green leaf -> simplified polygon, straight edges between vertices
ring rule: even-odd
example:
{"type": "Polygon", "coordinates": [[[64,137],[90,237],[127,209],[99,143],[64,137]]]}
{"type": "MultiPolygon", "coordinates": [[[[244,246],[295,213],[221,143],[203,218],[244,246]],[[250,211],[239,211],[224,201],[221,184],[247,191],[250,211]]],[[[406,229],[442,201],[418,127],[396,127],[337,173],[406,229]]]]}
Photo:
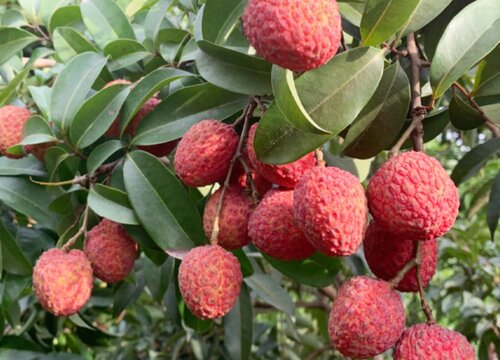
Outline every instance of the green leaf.
{"type": "Polygon", "coordinates": [[[159,45],[157,40],[160,29],[161,29],[162,23],[167,13],[171,8],[174,4],[174,0],[160,0],[150,9],[146,17],[144,30],[147,38],[153,41],[154,46],[157,47],[159,45]]]}
{"type": "Polygon", "coordinates": [[[304,131],[321,134],[329,134],[330,132],[321,128],[309,115],[305,109],[298,95],[294,80],[294,76],[292,71],[281,68],[277,66],[273,66],[272,73],[272,84],[275,101],[282,113],[291,124],[304,131]]]}
{"type": "Polygon", "coordinates": [[[218,45],[226,45],[231,38],[231,34],[236,31],[239,32],[240,17],[241,17],[248,0],[208,0],[203,10],[202,31],[203,39],[218,45]]]}
{"type": "Polygon", "coordinates": [[[442,0],[438,1],[432,0],[420,0],[410,16],[407,21],[400,30],[398,34],[400,38],[410,33],[421,29],[439,15],[453,0],[442,0]]]}
{"type": "Polygon", "coordinates": [[[19,144],[26,145],[39,144],[44,143],[53,142],[58,140],[46,120],[40,116],[34,115],[28,120],[24,126],[23,131],[23,141],[19,144]]]}
{"type": "Polygon", "coordinates": [[[117,290],[113,295],[113,308],[112,313],[113,317],[118,317],[121,312],[129,306],[136,302],[139,297],[143,291],[145,285],[143,275],[137,272],[136,273],[136,282],[132,283],[124,282],[120,283],[117,290]]]}
{"type": "Polygon", "coordinates": [[[20,175],[29,176],[44,177],[47,175],[42,163],[38,161],[35,157],[30,156],[19,159],[12,159],[5,157],[0,157],[0,176],[16,176],[20,175]]]}
{"type": "Polygon", "coordinates": [[[162,88],[176,80],[193,76],[193,74],[182,70],[159,68],[146,76],[135,85],[124,104],[120,121],[120,130],[122,134],[130,122],[146,101],[162,88]]]}
{"type": "Polygon", "coordinates": [[[242,283],[239,299],[229,313],[223,318],[224,328],[224,341],[231,358],[235,360],[242,360],[249,359],[252,345],[253,333],[253,310],[250,295],[246,285],[242,283]]]}
{"type": "Polygon", "coordinates": [[[38,15],[40,19],[42,24],[46,26],[49,25],[49,21],[54,12],[59,8],[69,5],[74,1],[71,0],[40,0],[40,9],[38,15]]]}
{"type": "Polygon", "coordinates": [[[152,145],[162,143],[180,138],[191,126],[200,121],[209,118],[222,120],[243,109],[248,102],[248,96],[235,94],[219,88],[209,83],[186,87],[175,92],[159,104],[139,125],[135,136],[132,142],[135,145],[152,145]]]}
{"type": "Polygon", "coordinates": [[[196,61],[197,67],[201,75],[208,81],[220,87],[233,92],[249,95],[263,95],[272,93],[271,78],[272,65],[262,59],[244,54],[237,51],[222,47],[207,41],[203,40],[197,43],[200,49],[196,55],[196,61]]]}
{"type": "Polygon", "coordinates": [[[459,78],[480,60],[493,50],[498,43],[498,35],[500,32],[500,2],[497,0],[477,0],[465,8],[456,16],[451,21],[448,25],[437,46],[430,72],[432,86],[435,98],[439,98],[448,88],[451,84],[459,78]]]}
{"type": "Polygon", "coordinates": [[[118,117],[122,106],[130,92],[130,87],[127,85],[114,85],[103,89],[87,100],[80,108],[76,114],[71,124],[70,131],[71,139],[74,145],[79,149],[87,147],[91,145],[103,135],[118,117]]]}
{"type": "Polygon", "coordinates": [[[37,37],[30,33],[24,30],[15,28],[4,27],[0,27],[0,66],[12,58],[17,53],[22,50],[28,45],[36,41],[37,41],[37,37]]]}
{"type": "Polygon", "coordinates": [[[89,42],[79,33],[73,29],[68,27],[59,27],[54,31],[53,35],[53,39],[54,47],[57,53],[57,55],[63,62],[67,62],[79,54],[86,52],[97,52],[97,49],[89,42]]]}
{"type": "Polygon", "coordinates": [[[90,154],[87,161],[87,170],[89,174],[93,174],[101,165],[113,155],[126,147],[125,143],[119,140],[110,140],[97,146],[90,154]]]}
{"type": "Polygon", "coordinates": [[[206,239],[203,231],[201,218],[195,205],[190,198],[184,187],[172,172],[159,160],[155,157],[142,151],[137,151],[128,155],[124,168],[124,179],[128,195],[134,209],[141,223],[156,244],[165,250],[178,250],[189,249],[195,245],[205,243],[206,239]]]}
{"type": "Polygon", "coordinates": [[[487,221],[491,234],[492,240],[495,241],[495,234],[500,218],[500,206],[498,206],[500,203],[500,172],[498,172],[493,184],[491,191],[488,205],[487,210],[487,221]]]}
{"type": "Polygon", "coordinates": [[[83,33],[84,29],[83,19],[81,15],[80,6],[70,5],[72,6],[68,6],[62,7],[56,10],[52,15],[49,22],[49,29],[52,34],[59,27],[69,27],[79,31],[83,33]]]}
{"type": "Polygon", "coordinates": [[[0,177],[0,200],[9,206],[23,214],[34,219],[45,227],[52,229],[56,228],[57,217],[48,210],[48,206],[54,199],[54,194],[49,192],[47,188],[35,184],[24,178],[14,177],[6,177],[0,177]]]}
{"type": "Polygon", "coordinates": [[[419,0],[371,0],[367,2],[361,22],[360,29],[362,40],[362,44],[365,46],[378,45],[389,39],[393,35],[406,23],[419,3],[419,0]]]}
{"type": "Polygon", "coordinates": [[[91,188],[88,197],[88,204],[93,211],[100,216],[122,224],[134,225],[138,225],[139,221],[130,203],[126,193],[114,188],[99,184],[97,184],[91,188]]]}
{"type": "Polygon", "coordinates": [[[83,20],[88,30],[97,44],[102,50],[110,42],[121,38],[130,39],[135,39],[134,31],[127,18],[118,5],[113,0],[82,0],[81,9],[83,20]]]}
{"type": "Polygon", "coordinates": [[[149,52],[146,49],[142,44],[134,40],[124,39],[120,39],[108,43],[104,49],[104,54],[110,56],[111,60],[109,67],[109,71],[115,71],[137,63],[139,61],[149,56],[154,55],[149,52]]]}
{"type": "Polygon", "coordinates": [[[11,274],[20,275],[30,275],[32,271],[32,265],[20,247],[14,236],[7,228],[4,223],[0,220],[0,231],[1,253],[1,261],[3,270],[11,274]]]}
{"type": "Polygon", "coordinates": [[[172,64],[180,57],[183,47],[187,42],[191,35],[187,31],[180,29],[169,28],[161,30],[159,37],[160,46],[159,47],[160,53],[162,57],[167,63],[172,64]]]}
{"type": "Polygon", "coordinates": [[[457,129],[462,130],[471,130],[479,127],[484,124],[484,121],[478,112],[460,98],[458,95],[454,94],[449,106],[449,113],[451,122],[457,129]]]}
{"type": "Polygon", "coordinates": [[[72,120],[78,110],[85,100],[93,84],[106,64],[106,59],[100,55],[92,52],[87,52],[78,55],[69,61],[57,78],[53,86],[50,105],[51,113],[51,120],[64,132],[69,129],[72,120]]]}
{"type": "Polygon", "coordinates": [[[402,67],[401,67],[398,62],[386,68],[380,83],[375,93],[368,103],[363,109],[351,127],[343,144],[343,153],[348,156],[357,158],[366,159],[371,158],[383,150],[396,138],[404,124],[409,107],[411,98],[409,81],[402,67]]]}
{"type": "Polygon", "coordinates": [[[28,86],[29,91],[33,100],[42,114],[45,118],[49,118],[49,107],[51,91],[52,89],[46,86],[37,87],[33,86],[28,86]]]}
{"type": "Polygon", "coordinates": [[[474,88],[472,94],[477,97],[484,96],[500,95],[500,44],[480,63],[474,83],[474,88]]]}
{"type": "Polygon", "coordinates": [[[0,20],[0,24],[1,26],[10,27],[20,28],[20,27],[28,25],[28,23],[24,17],[19,10],[15,9],[10,9],[6,11],[5,11],[1,17],[0,20]]]}
{"type": "Polygon", "coordinates": [[[490,157],[500,151],[500,138],[496,138],[488,141],[474,148],[461,159],[453,170],[451,177],[454,182],[457,186],[466,181],[476,174],[483,166],[490,157]]]}
{"type": "Polygon", "coordinates": [[[276,308],[283,311],[293,317],[295,309],[294,304],[286,290],[282,287],[278,281],[266,274],[254,274],[254,275],[245,279],[246,284],[253,290],[266,302],[276,308]]]}
{"type": "Polygon", "coordinates": [[[500,103],[495,103],[497,104],[493,104],[482,106],[481,109],[489,119],[493,121],[499,128],[500,126],[500,103]]]}

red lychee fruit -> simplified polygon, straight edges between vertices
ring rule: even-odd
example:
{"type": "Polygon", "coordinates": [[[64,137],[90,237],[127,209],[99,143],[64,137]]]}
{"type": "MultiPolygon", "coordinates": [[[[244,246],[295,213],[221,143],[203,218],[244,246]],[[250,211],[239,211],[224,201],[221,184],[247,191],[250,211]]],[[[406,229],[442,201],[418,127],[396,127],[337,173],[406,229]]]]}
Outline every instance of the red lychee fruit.
{"type": "Polygon", "coordinates": [[[388,282],[364,276],[353,277],[342,285],[332,306],[329,321],[329,334],[335,348],[345,356],[358,359],[370,358],[385,351],[393,346],[398,341],[405,327],[405,313],[404,306],[399,295],[388,282]]]}
{"type": "Polygon", "coordinates": [[[250,216],[248,227],[248,232],[252,241],[259,250],[268,255],[281,260],[297,260],[309,257],[315,252],[314,248],[309,242],[301,230],[295,224],[293,213],[293,190],[289,190],[273,189],[268,192],[257,207],[250,216]]]}
{"type": "Polygon", "coordinates": [[[84,244],[84,251],[91,263],[95,276],[103,281],[107,283],[115,283],[124,279],[132,269],[137,256],[138,248],[136,243],[125,231],[122,225],[107,219],[103,219],[99,224],[94,227],[88,232],[86,240],[84,244]]]}
{"type": "MultiPolygon", "coordinates": [[[[414,258],[416,254],[417,242],[403,238],[401,235],[389,233],[383,227],[372,221],[368,226],[363,243],[364,253],[368,265],[375,276],[388,281],[394,278],[401,269],[410,261],[414,258]]],[[[421,248],[421,270],[420,270],[423,286],[426,287],[434,274],[436,268],[438,252],[437,243],[437,239],[433,239],[422,243],[421,248]]],[[[418,292],[418,286],[416,269],[412,268],[399,283],[395,289],[405,292],[418,292]]]]}
{"type": "Polygon", "coordinates": [[[364,235],[368,213],[367,202],[364,190],[358,179],[350,173],[334,167],[315,167],[306,173],[297,185],[294,194],[294,212],[295,220],[300,229],[304,232],[308,239],[317,250],[329,256],[347,256],[356,252],[360,245],[364,235]]]}
{"type": "Polygon", "coordinates": [[[259,55],[265,58],[269,62],[294,71],[306,71],[321,66],[335,55],[339,47],[341,36],[341,18],[336,0],[318,0],[314,1],[292,0],[285,1],[277,0],[249,0],[242,19],[246,36],[259,55]]]}
{"type": "Polygon", "coordinates": [[[32,114],[28,109],[11,105],[0,107],[0,154],[12,158],[19,158],[23,156],[9,154],[7,151],[8,148],[18,144],[22,139],[23,127],[32,114]]]}
{"type": "MultiPolygon", "coordinates": [[[[268,181],[263,177],[260,174],[252,172],[251,174],[251,178],[253,182],[258,195],[262,198],[268,191],[272,189],[273,184],[268,181]]],[[[235,184],[247,189],[251,190],[251,186],[247,182],[247,176],[242,167],[240,173],[239,171],[232,176],[231,180],[231,184],[235,184]]]]}
{"type": "Polygon", "coordinates": [[[193,314],[202,319],[213,319],[221,317],[228,313],[234,305],[239,297],[242,280],[242,275],[239,262],[235,256],[218,245],[207,245],[191,249],[183,259],[179,268],[178,278],[179,288],[186,305],[193,314]]]}
{"type": "Polygon", "coordinates": [[[375,220],[388,231],[392,233],[401,234],[406,238],[416,240],[429,240],[442,236],[452,227],[458,214],[459,198],[457,189],[445,170],[437,160],[421,152],[409,151],[388,160],[373,176],[368,187],[367,194],[370,211],[375,220]]]}
{"type": "Polygon", "coordinates": [[[305,172],[315,166],[316,161],[313,153],[310,153],[298,160],[289,164],[275,165],[264,164],[258,160],[256,154],[253,144],[256,130],[258,125],[254,123],[249,131],[247,145],[247,154],[251,164],[255,171],[270,182],[287,188],[294,188],[305,172]]]}
{"type": "Polygon", "coordinates": [[[68,316],[77,313],[85,304],[90,297],[93,285],[93,274],[91,265],[84,252],[77,250],[71,250],[68,254],[63,250],[54,248],[43,253],[38,260],[33,270],[33,289],[42,307],[51,313],[56,316],[68,316]]]}
{"type": "Polygon", "coordinates": [[[394,360],[415,360],[428,359],[451,360],[476,360],[475,350],[463,335],[457,332],[446,329],[437,325],[423,324],[417,324],[405,330],[395,348],[394,355],[394,360]]]}
{"type": "MultiPolygon", "coordinates": [[[[227,188],[224,195],[221,211],[218,222],[219,230],[217,238],[218,245],[226,249],[231,250],[240,248],[248,244],[250,240],[247,232],[248,220],[253,208],[253,202],[252,198],[244,193],[241,187],[234,185],[227,188]]],[[[222,189],[218,189],[207,201],[204,212],[203,219],[204,230],[207,238],[211,238],[215,218],[219,202],[221,197],[222,189]]]]}
{"type": "Polygon", "coordinates": [[[239,140],[239,136],[232,126],[228,125],[216,120],[203,120],[190,128],[178,144],[176,153],[174,159],[174,167],[177,174],[182,181],[189,186],[194,187],[209,185],[214,183],[227,176],[231,160],[234,156],[236,152],[239,140]]]}

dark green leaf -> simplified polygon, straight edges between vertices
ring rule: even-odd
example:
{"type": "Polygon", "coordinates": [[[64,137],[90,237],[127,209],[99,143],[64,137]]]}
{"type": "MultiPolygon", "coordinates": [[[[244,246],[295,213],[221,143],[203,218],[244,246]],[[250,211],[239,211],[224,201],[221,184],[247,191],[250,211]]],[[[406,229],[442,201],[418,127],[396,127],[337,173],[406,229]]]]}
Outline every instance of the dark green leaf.
{"type": "Polygon", "coordinates": [[[398,37],[406,36],[408,33],[415,32],[422,28],[439,15],[453,0],[442,0],[438,1],[432,0],[420,0],[410,16],[407,21],[399,31],[398,37]]]}
{"type": "Polygon", "coordinates": [[[458,185],[464,182],[476,174],[490,157],[500,151],[500,138],[490,140],[485,143],[478,146],[473,149],[460,160],[454,169],[451,176],[452,180],[458,185]]]}
{"type": "Polygon", "coordinates": [[[476,76],[474,84],[473,96],[485,96],[500,95],[500,44],[481,62],[479,66],[477,71],[476,76]]]}
{"type": "Polygon", "coordinates": [[[265,274],[254,274],[254,275],[245,279],[246,284],[253,290],[266,302],[276,308],[283,311],[289,315],[294,316],[295,306],[286,290],[281,286],[279,282],[270,276],[265,274]]]}
{"type": "Polygon", "coordinates": [[[478,112],[465,102],[458,96],[455,93],[449,105],[449,113],[451,122],[457,129],[462,130],[471,130],[476,128],[484,124],[484,121],[478,112]]]}
{"type": "Polygon", "coordinates": [[[104,49],[104,54],[110,56],[111,60],[109,67],[109,71],[115,71],[136,63],[141,60],[149,56],[153,55],[140,43],[134,40],[126,39],[120,39],[108,43],[104,49]]]}
{"type": "Polygon", "coordinates": [[[0,176],[15,176],[20,175],[31,176],[44,177],[47,175],[42,163],[38,161],[35,157],[29,156],[31,157],[25,157],[21,159],[12,159],[5,157],[0,157],[0,176]]]}
{"type": "Polygon", "coordinates": [[[0,29],[0,66],[6,62],[10,59],[17,53],[22,50],[28,45],[36,41],[37,37],[30,33],[21,29],[4,27],[0,29]]]}
{"type": "Polygon", "coordinates": [[[147,15],[145,22],[145,33],[148,39],[152,40],[156,48],[158,45],[157,38],[166,14],[174,3],[174,0],[160,0],[150,9],[147,15]]]}
{"type": "Polygon", "coordinates": [[[91,188],[88,198],[88,204],[94,212],[100,216],[122,224],[138,225],[139,221],[130,204],[126,193],[116,189],[101,184],[97,184],[91,188]]]}
{"type": "Polygon", "coordinates": [[[2,268],[9,273],[19,275],[30,275],[32,271],[32,265],[23,252],[12,233],[7,228],[4,223],[0,219],[0,235],[2,263],[2,268]]]}
{"type": "Polygon", "coordinates": [[[79,33],[73,29],[68,27],[59,27],[54,31],[53,36],[54,47],[57,53],[57,55],[62,61],[66,63],[77,55],[86,52],[97,52],[97,49],[87,40],[79,33]]]}
{"type": "Polygon", "coordinates": [[[228,42],[231,38],[231,34],[234,32],[239,32],[238,26],[245,7],[247,3],[247,0],[208,0],[203,10],[202,31],[203,39],[218,45],[229,45],[228,42]]]}
{"type": "Polygon", "coordinates": [[[34,115],[28,120],[24,126],[23,131],[23,139],[21,144],[25,145],[38,144],[57,141],[57,138],[54,134],[47,121],[38,115],[34,115]]]}
{"type": "Polygon", "coordinates": [[[500,171],[496,175],[491,191],[487,211],[487,221],[491,234],[492,240],[495,241],[495,233],[498,226],[499,221],[500,217],[500,171]]]}
{"type": "Polygon", "coordinates": [[[499,128],[500,126],[500,103],[496,103],[498,104],[492,104],[484,106],[481,107],[481,109],[488,118],[489,119],[495,123],[499,128]]]}
{"type": "Polygon", "coordinates": [[[242,360],[249,359],[252,345],[253,333],[253,310],[250,295],[248,289],[245,284],[242,284],[240,296],[237,302],[228,314],[223,318],[224,326],[224,341],[230,355],[233,360],[242,360]]]}
{"type": "Polygon", "coordinates": [[[142,274],[136,272],[136,282],[132,284],[127,282],[123,282],[119,284],[117,289],[113,296],[113,309],[112,313],[115,318],[126,308],[135,302],[139,297],[143,291],[144,287],[144,280],[142,274]]]}
{"type": "Polygon", "coordinates": [[[72,5],[58,8],[52,15],[49,22],[49,29],[52,34],[58,27],[68,27],[73,28],[78,31],[83,32],[84,28],[83,21],[81,14],[80,7],[75,5],[72,5]]]}
{"type": "Polygon", "coordinates": [[[110,140],[97,146],[91,153],[87,161],[87,169],[89,174],[93,173],[109,158],[120,150],[126,147],[126,144],[119,140],[110,140]]]}
{"type": "Polygon", "coordinates": [[[11,99],[15,96],[16,91],[18,87],[29,73],[32,67],[27,66],[22,70],[11,80],[8,83],[0,92],[0,106],[3,106],[9,103],[11,99]]]}

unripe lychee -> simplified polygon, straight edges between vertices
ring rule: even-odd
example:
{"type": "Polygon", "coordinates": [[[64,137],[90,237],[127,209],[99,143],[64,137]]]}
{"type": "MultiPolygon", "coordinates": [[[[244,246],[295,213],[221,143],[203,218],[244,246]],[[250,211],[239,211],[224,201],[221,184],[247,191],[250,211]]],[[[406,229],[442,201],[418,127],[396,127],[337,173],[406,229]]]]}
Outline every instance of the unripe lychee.
{"type": "Polygon", "coordinates": [[[311,245],[301,230],[296,226],[293,214],[293,190],[289,190],[273,189],[268,192],[257,207],[250,216],[248,227],[248,233],[254,245],[264,253],[275,258],[283,260],[299,260],[311,256],[315,251],[314,247],[311,245]]]}
{"type": "Polygon", "coordinates": [[[196,187],[213,184],[226,176],[228,172],[231,160],[234,156],[236,152],[239,140],[239,136],[232,126],[228,125],[216,120],[203,120],[190,128],[181,140],[178,145],[174,160],[174,165],[176,173],[184,183],[189,186],[196,187]]]}
{"type": "Polygon", "coordinates": [[[31,116],[31,112],[26,108],[9,105],[0,107],[0,154],[12,158],[19,158],[23,156],[6,153],[8,148],[18,144],[22,139],[22,134],[24,125],[31,116]]]}
{"type": "Polygon", "coordinates": [[[327,255],[334,256],[347,256],[356,252],[362,241],[366,226],[368,211],[364,189],[357,178],[345,171],[334,167],[315,167],[306,173],[297,185],[294,194],[294,214],[296,223],[317,250],[327,255]]]}
{"type": "MultiPolygon", "coordinates": [[[[218,245],[226,249],[231,250],[240,248],[248,244],[250,240],[247,232],[248,220],[253,207],[253,202],[252,198],[244,193],[242,188],[236,185],[232,185],[227,188],[224,195],[221,211],[218,223],[219,229],[217,239],[218,245]]],[[[206,204],[203,217],[203,224],[206,237],[211,239],[214,221],[221,196],[222,189],[219,189],[209,198],[206,204]]]]}
{"type": "Polygon", "coordinates": [[[93,283],[93,272],[89,261],[83,251],[79,250],[71,250],[68,254],[63,250],[54,248],[43,253],[38,260],[33,270],[33,289],[42,307],[51,313],[57,316],[68,316],[76,313],[85,305],[91,294],[93,283]]]}
{"type": "Polygon", "coordinates": [[[390,159],[375,173],[368,186],[367,194],[370,211],[375,220],[389,232],[401,234],[406,238],[416,240],[429,240],[442,236],[452,227],[458,214],[459,198],[457,189],[445,170],[437,160],[421,152],[409,151],[390,159]]]}
{"type": "Polygon", "coordinates": [[[264,164],[257,159],[256,153],[253,145],[257,124],[253,124],[249,131],[247,145],[247,155],[253,168],[254,168],[256,172],[272,183],[288,188],[294,188],[305,172],[314,166],[316,161],[313,153],[310,153],[296,161],[288,164],[276,165],[264,164]]]}
{"type": "Polygon", "coordinates": [[[385,351],[393,346],[399,339],[404,329],[405,323],[405,310],[399,294],[394,290],[388,282],[363,276],[359,276],[350,279],[342,285],[332,306],[329,321],[329,334],[335,348],[345,356],[363,359],[372,357],[385,351]]]}
{"type": "MultiPolygon", "coordinates": [[[[394,278],[401,269],[416,256],[417,242],[410,239],[406,239],[400,235],[387,232],[383,227],[372,221],[368,226],[363,243],[364,255],[370,269],[377,277],[388,281],[394,278]]],[[[434,274],[436,268],[438,251],[437,244],[437,238],[421,243],[421,262],[420,271],[423,287],[426,287],[434,274]]],[[[405,292],[418,292],[418,286],[416,269],[412,268],[399,283],[395,289],[405,292]]]]}
{"type": "Polygon", "coordinates": [[[293,0],[284,1],[278,0],[249,0],[242,19],[246,36],[259,55],[263,57],[270,62],[295,71],[306,71],[321,66],[334,56],[339,46],[341,37],[341,18],[336,0],[317,0],[313,1],[293,0]]]}
{"type": "Polygon", "coordinates": [[[463,335],[457,332],[432,324],[417,324],[405,330],[394,351],[394,360],[415,360],[428,359],[451,360],[476,360],[475,350],[463,335]]]}
{"type": "Polygon", "coordinates": [[[242,280],[242,275],[239,262],[235,256],[218,245],[207,245],[191,249],[183,259],[179,268],[178,278],[179,288],[182,296],[189,310],[196,316],[202,319],[213,319],[221,317],[228,313],[234,305],[239,297],[242,280]]]}
{"type": "Polygon", "coordinates": [[[108,219],[103,219],[99,224],[94,227],[88,232],[86,240],[84,244],[84,251],[91,263],[95,276],[107,283],[115,283],[124,279],[132,269],[137,256],[138,248],[136,242],[126,233],[121,224],[112,221],[108,219]]]}

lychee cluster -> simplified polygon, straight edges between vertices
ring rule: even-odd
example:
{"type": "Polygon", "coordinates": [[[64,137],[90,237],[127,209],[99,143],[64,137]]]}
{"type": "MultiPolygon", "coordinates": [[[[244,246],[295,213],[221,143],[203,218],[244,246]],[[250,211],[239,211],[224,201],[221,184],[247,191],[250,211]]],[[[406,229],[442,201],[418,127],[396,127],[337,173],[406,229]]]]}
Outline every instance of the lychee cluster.
{"type": "Polygon", "coordinates": [[[137,255],[137,244],[129,237],[120,224],[104,219],[89,232],[84,245],[84,251],[74,249],[68,252],[63,249],[54,248],[43,253],[37,261],[33,271],[33,289],[43,308],[57,316],[68,316],[76,313],[81,310],[90,297],[93,285],[93,275],[108,283],[114,283],[124,279],[132,269],[137,255]]]}

